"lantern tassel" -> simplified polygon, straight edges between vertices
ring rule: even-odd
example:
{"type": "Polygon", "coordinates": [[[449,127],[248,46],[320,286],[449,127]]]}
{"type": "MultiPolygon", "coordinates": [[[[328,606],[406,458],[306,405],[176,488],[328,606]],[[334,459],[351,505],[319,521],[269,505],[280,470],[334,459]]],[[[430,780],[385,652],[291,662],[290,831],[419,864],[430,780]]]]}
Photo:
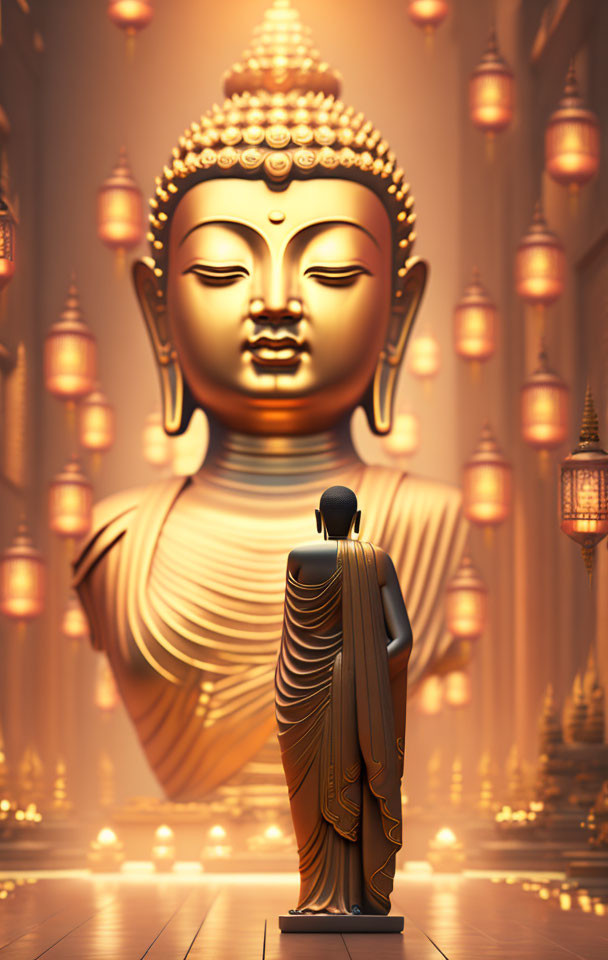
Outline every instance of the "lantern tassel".
{"type": "Polygon", "coordinates": [[[424,31],[425,37],[425,46],[426,52],[429,56],[433,54],[434,50],[435,42],[435,31],[433,26],[427,26],[424,31]]]}
{"type": "Polygon", "coordinates": [[[493,164],[495,157],[495,135],[493,131],[485,133],[485,149],[486,159],[489,164],[493,164]]]}
{"type": "Polygon", "coordinates": [[[549,451],[546,449],[540,449],[538,452],[538,471],[541,482],[546,482],[549,475],[549,466],[550,460],[549,451]]]}
{"type": "Polygon", "coordinates": [[[579,211],[579,185],[576,183],[571,183],[568,188],[569,206],[569,210],[571,218],[577,218],[579,211]]]}

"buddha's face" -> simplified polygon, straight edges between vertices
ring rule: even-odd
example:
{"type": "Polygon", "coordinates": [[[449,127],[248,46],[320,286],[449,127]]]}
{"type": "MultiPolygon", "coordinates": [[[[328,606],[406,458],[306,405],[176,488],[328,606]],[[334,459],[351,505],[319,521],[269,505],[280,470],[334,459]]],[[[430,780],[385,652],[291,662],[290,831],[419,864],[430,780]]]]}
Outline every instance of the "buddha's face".
{"type": "Polygon", "coordinates": [[[274,190],[265,182],[227,178],[206,181],[192,187],[177,205],[170,227],[166,297],[168,331],[195,401],[225,425],[248,432],[286,434],[323,430],[341,420],[357,405],[371,380],[390,320],[392,261],[392,239],[388,214],[378,197],[364,185],[344,180],[315,179],[291,182],[285,189],[274,190]]]}

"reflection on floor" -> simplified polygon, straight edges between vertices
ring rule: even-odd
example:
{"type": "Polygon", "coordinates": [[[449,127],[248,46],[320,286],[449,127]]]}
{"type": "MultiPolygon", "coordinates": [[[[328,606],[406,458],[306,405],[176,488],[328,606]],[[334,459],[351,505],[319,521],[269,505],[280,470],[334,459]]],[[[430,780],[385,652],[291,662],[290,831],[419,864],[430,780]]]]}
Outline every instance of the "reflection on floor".
{"type": "Polygon", "coordinates": [[[365,935],[280,935],[276,917],[294,904],[298,879],[291,875],[150,875],[92,876],[75,873],[65,874],[32,874],[13,888],[10,882],[0,905],[0,960],[187,960],[389,960],[482,960],[605,960],[608,955],[608,917],[571,910],[560,910],[555,897],[549,903],[516,886],[469,875],[461,876],[397,875],[393,911],[406,914],[405,934],[365,935]]]}

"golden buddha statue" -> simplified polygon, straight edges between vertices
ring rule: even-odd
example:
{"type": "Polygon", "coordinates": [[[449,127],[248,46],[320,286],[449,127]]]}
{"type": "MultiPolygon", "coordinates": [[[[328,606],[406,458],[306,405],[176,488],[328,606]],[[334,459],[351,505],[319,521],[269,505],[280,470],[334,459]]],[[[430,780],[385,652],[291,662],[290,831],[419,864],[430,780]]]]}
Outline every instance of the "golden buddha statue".
{"type": "Polygon", "coordinates": [[[122,697],[153,770],[169,799],[187,801],[219,796],[238,810],[286,793],[275,734],[273,678],[281,634],[286,556],[293,545],[311,537],[310,503],[328,486],[341,483],[356,490],[365,516],[360,535],[392,555],[407,601],[416,643],[409,676],[414,684],[444,656],[451,641],[443,622],[443,588],[460,560],[465,534],[458,489],[361,462],[350,439],[350,415],[361,404],[375,434],[389,432],[396,380],[425,283],[426,265],[411,257],[414,238],[413,200],[391,150],[369,121],[339,100],[339,77],[320,60],[288,0],[275,0],[245,57],[225,77],[226,102],[211,109],[182,136],[157,182],[150,220],[151,257],[134,264],[135,286],[160,373],[166,432],[181,434],[198,406],[208,415],[210,440],[206,458],[198,474],[118,494],[98,505],[92,531],[75,562],[75,583],[90,620],[94,647],[106,651],[122,697]]]}

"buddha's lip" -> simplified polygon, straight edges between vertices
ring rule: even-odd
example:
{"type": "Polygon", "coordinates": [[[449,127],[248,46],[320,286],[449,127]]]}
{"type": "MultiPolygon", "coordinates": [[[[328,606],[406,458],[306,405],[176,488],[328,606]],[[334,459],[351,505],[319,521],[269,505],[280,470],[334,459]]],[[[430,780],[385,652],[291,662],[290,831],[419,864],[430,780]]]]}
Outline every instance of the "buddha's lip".
{"type": "Polygon", "coordinates": [[[289,335],[274,336],[266,334],[261,334],[246,341],[243,346],[243,350],[251,353],[253,362],[257,365],[269,368],[276,367],[293,367],[299,363],[301,353],[307,349],[307,343],[289,335]]]}

